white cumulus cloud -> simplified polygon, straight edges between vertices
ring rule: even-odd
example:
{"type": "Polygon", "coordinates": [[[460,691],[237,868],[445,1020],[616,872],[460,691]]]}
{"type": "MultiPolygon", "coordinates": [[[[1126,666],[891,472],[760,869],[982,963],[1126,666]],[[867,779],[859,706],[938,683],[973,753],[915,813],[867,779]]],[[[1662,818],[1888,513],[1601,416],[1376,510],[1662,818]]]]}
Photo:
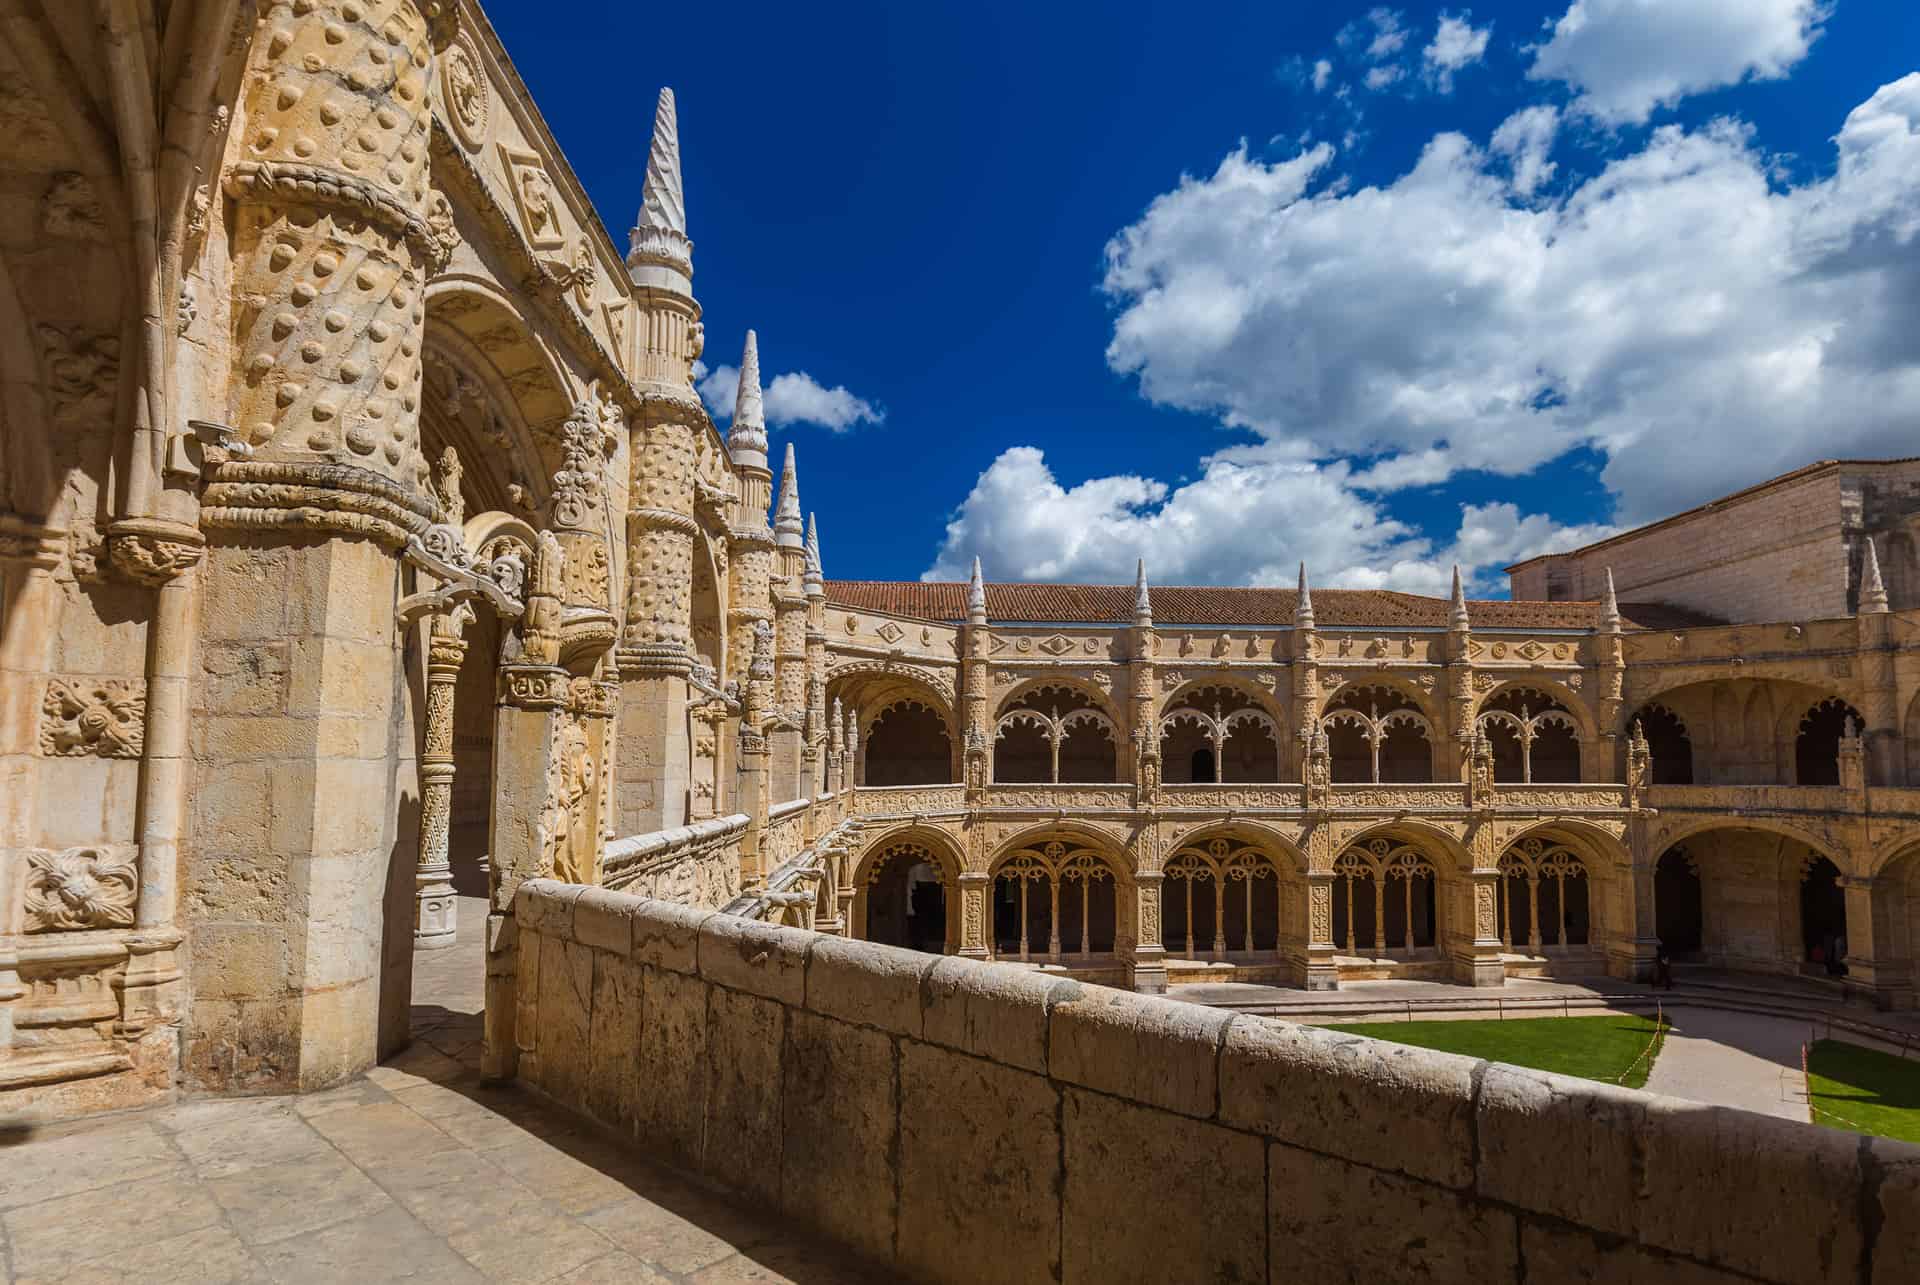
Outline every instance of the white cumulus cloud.
{"type": "Polygon", "coordinates": [[[1333,69],[1330,61],[1323,58],[1315,61],[1312,68],[1311,77],[1312,86],[1315,92],[1321,92],[1325,90],[1330,81],[1333,69]]]}
{"type": "Polygon", "coordinates": [[[1549,158],[1558,130],[1560,121],[1558,109],[1551,105],[1542,104],[1521,109],[1510,116],[1497,127],[1491,138],[1491,149],[1508,159],[1514,190],[1522,196],[1530,196],[1541,184],[1550,180],[1558,167],[1549,158]]]}
{"type": "Polygon", "coordinates": [[[1438,544],[1392,517],[1352,485],[1345,465],[1286,460],[1263,450],[1230,449],[1206,458],[1200,478],[1177,487],[1130,473],[1093,478],[1071,486],[1060,484],[1037,447],[1023,446],[1005,450],[980,477],[948,525],[941,550],[926,579],[963,579],[977,555],[990,579],[1126,583],[1138,558],[1145,558],[1151,578],[1163,583],[1290,584],[1298,561],[1306,561],[1316,583],[1437,594],[1446,593],[1454,561],[1487,590],[1505,587],[1498,568],[1520,558],[1602,537],[1610,527],[1560,527],[1542,514],[1523,515],[1511,503],[1462,507],[1460,527],[1451,541],[1438,544]]]}
{"type": "Polygon", "coordinates": [[[1831,8],[1823,0],[1578,0],[1552,25],[1550,38],[1536,49],[1529,77],[1567,83],[1576,93],[1572,108],[1607,124],[1644,124],[1656,107],[1671,106],[1689,95],[1735,84],[1747,79],[1781,78],[1809,52],[1831,8]]]}
{"type": "MultiPolygon", "coordinates": [[[[885,420],[885,411],[867,399],[857,396],[843,386],[825,387],[804,371],[777,374],[771,381],[763,381],[763,403],[767,422],[775,428],[804,423],[824,427],[835,433],[846,432],[863,423],[877,424],[885,420]]],[[[739,378],[739,368],[724,364],[709,369],[697,362],[694,371],[696,387],[715,419],[726,420],[732,417],[739,378]]]]}
{"type": "Polygon", "coordinates": [[[1848,115],[1837,136],[1833,175],[1783,188],[1745,126],[1722,120],[1692,131],[1669,125],[1560,195],[1540,200],[1553,122],[1545,116],[1509,119],[1486,149],[1456,133],[1435,134],[1411,170],[1383,186],[1354,187],[1338,179],[1329,146],[1267,164],[1236,148],[1207,177],[1186,177],[1109,243],[1105,289],[1117,308],[1107,361],[1157,403],[1214,414],[1294,460],[1355,458],[1373,489],[1433,483],[1464,467],[1517,476],[1581,444],[1602,451],[1623,520],[1643,520],[1838,451],[1865,455],[1910,452],[1920,400],[1920,73],[1884,86],[1848,115]]]}
{"type": "Polygon", "coordinates": [[[1483,60],[1492,27],[1476,29],[1470,23],[1468,14],[1452,15],[1442,13],[1439,18],[1434,38],[1424,50],[1422,55],[1428,77],[1441,93],[1451,93],[1454,73],[1483,60]]]}

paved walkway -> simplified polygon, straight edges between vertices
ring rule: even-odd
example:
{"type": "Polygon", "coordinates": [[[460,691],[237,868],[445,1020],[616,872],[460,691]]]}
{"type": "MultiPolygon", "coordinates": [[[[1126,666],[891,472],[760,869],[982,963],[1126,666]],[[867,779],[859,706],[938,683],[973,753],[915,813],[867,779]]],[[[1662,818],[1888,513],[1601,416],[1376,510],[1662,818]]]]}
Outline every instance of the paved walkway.
{"type": "Polygon", "coordinates": [[[310,1096],[206,1100],[51,1128],[0,1127],[0,1280],[95,1285],[108,1282],[547,1282],[837,1285],[885,1279],[860,1272],[793,1229],[641,1160],[634,1152],[510,1089],[482,1089],[477,1079],[484,901],[463,898],[458,946],[416,958],[415,1045],[357,1082],[310,1096]]]}
{"type": "Polygon", "coordinates": [[[1684,1007],[1670,1014],[1672,1026],[1645,1085],[1648,1091],[1806,1122],[1809,1118],[1799,1049],[1809,1035],[1806,1021],[1737,1012],[1684,1007]]]}

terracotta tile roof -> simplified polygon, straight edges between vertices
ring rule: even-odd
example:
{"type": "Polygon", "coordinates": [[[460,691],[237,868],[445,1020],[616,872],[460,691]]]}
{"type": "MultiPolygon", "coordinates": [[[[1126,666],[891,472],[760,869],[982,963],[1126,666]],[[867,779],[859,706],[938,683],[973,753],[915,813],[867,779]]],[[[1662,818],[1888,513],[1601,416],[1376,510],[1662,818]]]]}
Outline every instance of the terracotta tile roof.
{"type": "MultiPolygon", "coordinates": [[[[989,620],[1064,623],[1131,623],[1134,597],[1132,585],[1013,584],[989,583],[985,587],[989,620]]],[[[1155,622],[1162,627],[1182,625],[1291,625],[1297,595],[1293,589],[1209,587],[1166,585],[1151,588],[1155,622]]],[[[948,623],[965,620],[966,582],[827,581],[829,604],[948,623]]],[[[1446,627],[1448,600],[1389,591],[1318,589],[1312,593],[1316,620],[1320,626],[1446,627]]],[[[1468,603],[1471,623],[1484,628],[1591,628],[1599,616],[1600,603],[1485,600],[1468,603]]],[[[1621,604],[1623,621],[1628,629],[1664,630],[1720,623],[1706,616],[1658,604],[1621,604]]]]}

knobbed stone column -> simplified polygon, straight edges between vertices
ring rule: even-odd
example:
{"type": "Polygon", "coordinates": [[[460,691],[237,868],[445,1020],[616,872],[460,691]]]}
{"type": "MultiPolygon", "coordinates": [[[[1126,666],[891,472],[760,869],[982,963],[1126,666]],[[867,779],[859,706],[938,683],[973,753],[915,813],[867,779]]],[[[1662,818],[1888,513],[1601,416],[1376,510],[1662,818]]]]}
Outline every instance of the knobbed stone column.
{"type": "Polygon", "coordinates": [[[455,772],[454,747],[454,703],[458,674],[469,645],[460,633],[464,621],[454,616],[437,616],[430,627],[427,656],[425,725],[420,768],[422,811],[416,880],[415,949],[427,950],[451,947],[456,941],[456,909],[448,850],[452,789],[455,772]]]}

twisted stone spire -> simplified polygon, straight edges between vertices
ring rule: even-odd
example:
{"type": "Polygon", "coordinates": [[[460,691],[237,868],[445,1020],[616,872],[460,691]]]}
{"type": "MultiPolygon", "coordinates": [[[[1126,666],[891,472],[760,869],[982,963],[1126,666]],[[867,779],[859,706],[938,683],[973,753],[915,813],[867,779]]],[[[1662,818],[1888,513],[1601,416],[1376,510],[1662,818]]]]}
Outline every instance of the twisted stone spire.
{"type": "Polygon", "coordinates": [[[777,544],[783,548],[804,548],[804,526],[799,502],[795,450],[794,444],[790,441],[786,446],[781,485],[774,525],[777,544]]]}
{"type": "Polygon", "coordinates": [[[1135,624],[1140,625],[1152,625],[1152,611],[1147,578],[1142,557],[1137,563],[1136,597],[1134,607],[1135,624]]]}
{"type": "Polygon", "coordinates": [[[1297,599],[1294,617],[1294,625],[1296,629],[1311,629],[1315,627],[1315,620],[1308,578],[1304,561],[1300,561],[1299,568],[1297,599]]]}
{"type": "Polygon", "coordinates": [[[1462,630],[1469,628],[1468,612],[1460,569],[1456,562],[1452,570],[1451,606],[1449,622],[1449,629],[1462,630]]]}
{"type": "Polygon", "coordinates": [[[980,559],[976,556],[973,561],[967,601],[968,619],[970,624],[984,624],[986,620],[986,604],[980,559]]]}
{"type": "Polygon", "coordinates": [[[1599,627],[1602,632],[1619,632],[1622,623],[1617,600],[1612,570],[1609,566],[1605,571],[1605,590],[1599,627]]]}
{"type": "Polygon", "coordinates": [[[1881,614],[1889,611],[1889,598],[1884,586],[1874,543],[1870,537],[1866,543],[1858,610],[1859,614],[1881,614]]]}
{"type": "Polygon", "coordinates": [[[729,429],[728,440],[729,451],[736,465],[767,468],[767,439],[760,379],[756,332],[748,329],[739,372],[734,413],[729,429]]]}
{"type": "Polygon", "coordinates": [[[824,576],[817,535],[817,526],[814,514],[808,513],[805,542],[805,570],[803,582],[808,597],[824,595],[824,576]]]}
{"type": "Polygon", "coordinates": [[[690,278],[692,243],[688,236],[681,171],[675,100],[671,88],[660,90],[639,215],[630,235],[629,266],[638,268],[649,263],[673,268],[690,278]]]}

